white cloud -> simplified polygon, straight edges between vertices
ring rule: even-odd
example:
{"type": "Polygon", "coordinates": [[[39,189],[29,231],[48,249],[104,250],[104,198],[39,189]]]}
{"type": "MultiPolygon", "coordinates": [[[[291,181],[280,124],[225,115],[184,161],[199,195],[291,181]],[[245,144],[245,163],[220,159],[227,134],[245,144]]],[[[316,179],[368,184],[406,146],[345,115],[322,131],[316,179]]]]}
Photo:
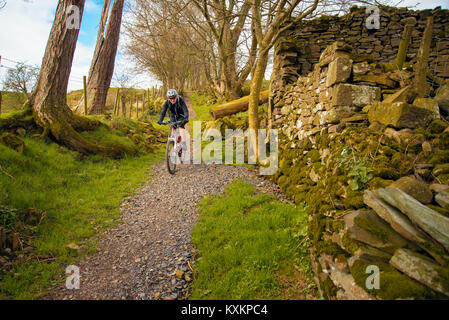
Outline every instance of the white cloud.
{"type": "Polygon", "coordinates": [[[75,53],[71,71],[69,81],[68,91],[76,90],[77,89],[81,89],[83,86],[82,79],[83,81],[83,76],[87,76],[90,66],[91,60],[93,55],[94,47],[92,46],[90,47],[78,42],[75,53]]]}
{"type": "Polygon", "coordinates": [[[94,12],[100,10],[100,6],[95,2],[92,0],[87,0],[85,4],[85,11],[88,12],[94,12]]]}
{"type": "MultiPolygon", "coordinates": [[[[2,57],[2,65],[13,67],[15,63],[5,60],[6,59],[17,61],[27,61],[27,63],[39,65],[41,64],[50,31],[53,23],[57,2],[53,0],[26,1],[16,0],[10,0],[7,4],[0,12],[0,42],[2,45],[0,48],[0,54],[2,57]]],[[[88,47],[78,42],[76,48],[68,90],[70,90],[82,88],[82,76],[88,73],[91,58],[93,54],[94,47],[88,47]]],[[[0,79],[3,79],[6,73],[7,68],[0,68],[0,79]]],[[[86,5],[91,2],[90,9],[95,10],[94,3],[89,0],[86,5]]]]}
{"type": "Polygon", "coordinates": [[[448,9],[449,7],[449,0],[405,0],[399,4],[400,7],[410,7],[414,10],[434,9],[435,8],[439,6],[440,6],[444,9],[448,9]]]}
{"type": "Polygon", "coordinates": [[[54,16],[53,13],[56,7],[55,2],[50,0],[43,0],[37,4],[33,2],[15,1],[8,1],[7,5],[0,11],[0,41],[2,45],[0,49],[0,55],[5,58],[11,59],[17,61],[25,60],[31,63],[40,65],[54,16]]]}
{"type": "MultiPolygon", "coordinates": [[[[45,48],[52,25],[57,4],[56,0],[8,0],[6,6],[0,10],[0,54],[3,58],[1,64],[12,67],[14,63],[5,60],[5,58],[16,61],[26,61],[31,64],[36,64],[40,66],[45,48]]],[[[69,91],[82,88],[82,76],[87,75],[93,53],[94,47],[84,45],[78,41],[75,53],[69,85],[69,91]]],[[[417,9],[433,8],[440,5],[444,8],[449,8],[449,0],[422,0],[417,9]]],[[[155,82],[151,77],[142,75],[136,76],[136,80],[142,88],[153,86],[155,82]]],[[[99,4],[93,0],[87,0],[85,7],[86,12],[100,11],[101,9],[99,4]]],[[[133,64],[124,57],[119,55],[116,60],[118,64],[131,65],[133,64]]],[[[420,0],[405,0],[400,6],[407,6],[416,4],[420,0]]],[[[6,72],[6,68],[0,68],[0,79],[3,79],[6,72]]],[[[96,38],[96,32],[91,36],[96,38]]]]}

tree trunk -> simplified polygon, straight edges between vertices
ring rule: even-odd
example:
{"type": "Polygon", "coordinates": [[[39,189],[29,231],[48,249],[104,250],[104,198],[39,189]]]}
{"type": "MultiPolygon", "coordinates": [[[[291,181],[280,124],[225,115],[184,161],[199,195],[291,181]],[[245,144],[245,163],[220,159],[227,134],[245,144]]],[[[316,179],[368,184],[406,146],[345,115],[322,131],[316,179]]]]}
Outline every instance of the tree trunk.
{"type": "Polygon", "coordinates": [[[94,61],[97,61],[99,57],[101,46],[103,45],[104,37],[104,33],[108,19],[109,11],[111,0],[104,0],[99,26],[97,37],[96,45],[92,59],[92,62],[88,73],[89,77],[90,78],[94,70],[95,65],[94,61]]]}
{"type": "Polygon", "coordinates": [[[234,100],[239,98],[241,94],[241,90],[237,86],[238,79],[236,73],[236,57],[235,52],[236,48],[234,48],[229,44],[230,47],[226,48],[224,54],[226,55],[223,61],[224,76],[225,84],[225,90],[227,98],[234,100]]]}
{"type": "MultiPolygon", "coordinates": [[[[103,114],[108,91],[111,81],[114,69],[115,60],[119,39],[123,8],[124,4],[124,0],[115,0],[112,6],[111,12],[106,31],[106,36],[103,38],[104,28],[100,29],[97,41],[96,50],[94,54],[90,70],[88,82],[88,114],[103,114]]],[[[103,24],[107,18],[107,10],[102,13],[106,13],[106,19],[103,16],[101,21],[103,24]]],[[[108,4],[111,0],[107,0],[108,4]]]]}
{"type": "Polygon", "coordinates": [[[73,5],[78,6],[80,15],[79,20],[81,21],[85,0],[61,0],[58,4],[54,21],[47,44],[36,86],[28,102],[31,106],[36,123],[44,129],[44,133],[49,133],[60,143],[83,154],[98,153],[113,157],[119,157],[126,153],[135,153],[124,146],[110,147],[95,144],[84,139],[76,130],[84,130],[93,129],[99,126],[101,122],[91,120],[80,116],[74,115],[67,105],[67,86],[79,30],[75,28],[70,29],[66,27],[67,9],[73,5]]]}
{"type": "MultiPolygon", "coordinates": [[[[258,110],[260,95],[261,90],[265,72],[268,61],[268,50],[264,50],[259,53],[254,70],[253,77],[251,81],[248,111],[248,123],[249,129],[254,131],[256,134],[259,127],[258,110]]],[[[257,145],[257,136],[249,136],[249,142],[255,152],[256,159],[258,154],[257,145]]]]}

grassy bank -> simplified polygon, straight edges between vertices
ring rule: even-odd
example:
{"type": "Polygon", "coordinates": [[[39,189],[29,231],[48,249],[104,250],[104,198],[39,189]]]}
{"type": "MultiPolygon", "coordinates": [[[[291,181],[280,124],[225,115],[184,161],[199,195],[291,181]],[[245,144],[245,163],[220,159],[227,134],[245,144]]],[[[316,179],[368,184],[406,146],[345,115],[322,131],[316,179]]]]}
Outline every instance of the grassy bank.
{"type": "Polygon", "coordinates": [[[200,216],[192,234],[194,245],[198,251],[195,267],[195,277],[192,287],[191,299],[309,299],[315,297],[315,286],[312,279],[312,272],[308,253],[307,228],[307,214],[304,208],[280,202],[271,196],[257,193],[252,185],[241,180],[237,180],[227,187],[223,195],[208,196],[200,202],[200,216]]]}
{"type": "MultiPolygon", "coordinates": [[[[146,154],[142,153],[137,157],[126,157],[118,161],[106,159],[99,156],[92,156],[81,160],[78,154],[56,144],[32,137],[23,137],[25,147],[22,154],[0,144],[0,203],[3,215],[15,215],[12,228],[20,233],[21,244],[7,264],[0,272],[0,299],[32,299],[41,296],[52,285],[65,279],[65,269],[67,265],[73,264],[84,255],[95,251],[95,240],[102,232],[115,225],[121,216],[120,203],[123,198],[132,194],[149,177],[151,165],[163,158],[165,150],[159,149],[154,153],[146,154]]],[[[115,131],[109,134],[104,131],[85,133],[90,138],[102,135],[102,143],[124,143],[139,148],[122,133],[115,131]]]]}
{"type": "Polygon", "coordinates": [[[2,91],[1,93],[2,97],[1,110],[0,117],[6,118],[10,113],[17,111],[21,109],[23,104],[27,99],[27,95],[23,93],[13,92],[2,91]]]}
{"type": "Polygon", "coordinates": [[[212,104],[208,103],[212,100],[212,97],[207,95],[197,93],[193,93],[190,97],[191,102],[193,108],[196,113],[196,117],[192,120],[197,121],[203,121],[212,120],[212,118],[209,112],[209,111],[212,107],[217,106],[226,102],[225,100],[221,100],[216,102],[212,104]]]}

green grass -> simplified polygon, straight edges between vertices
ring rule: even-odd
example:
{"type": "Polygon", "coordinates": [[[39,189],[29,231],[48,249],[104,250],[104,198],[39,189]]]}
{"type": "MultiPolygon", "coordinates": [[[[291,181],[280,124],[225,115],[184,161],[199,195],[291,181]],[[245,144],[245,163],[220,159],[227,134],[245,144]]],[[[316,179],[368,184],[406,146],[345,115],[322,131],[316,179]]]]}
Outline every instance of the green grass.
{"type": "Polygon", "coordinates": [[[82,136],[89,141],[94,141],[97,143],[102,144],[107,146],[122,145],[137,151],[138,149],[134,143],[127,137],[125,133],[119,130],[111,130],[106,127],[101,127],[94,131],[90,131],[82,132],[81,135],[82,136]]]}
{"type": "Polygon", "coordinates": [[[196,117],[192,120],[197,121],[201,121],[212,120],[212,118],[209,112],[210,108],[222,104],[226,102],[225,100],[221,100],[213,104],[207,104],[207,102],[213,97],[205,95],[196,93],[193,93],[190,97],[191,102],[194,110],[196,113],[196,117]]]}
{"type": "Polygon", "coordinates": [[[312,272],[308,254],[308,244],[306,240],[299,248],[298,243],[304,240],[307,233],[307,214],[305,208],[283,203],[266,194],[256,194],[253,185],[238,179],[227,187],[224,194],[205,197],[199,204],[199,219],[192,233],[193,243],[199,254],[195,264],[195,277],[192,287],[191,299],[283,299],[296,298],[307,293],[314,285],[311,280],[312,272]],[[302,293],[286,294],[285,275],[291,278],[298,277],[298,272],[290,272],[296,265],[307,285],[296,289],[302,293]]]}
{"type": "Polygon", "coordinates": [[[4,118],[9,116],[9,114],[10,114],[21,109],[22,109],[23,104],[26,100],[27,99],[26,94],[22,93],[10,92],[3,91],[1,92],[2,98],[2,104],[0,117],[4,118]]]}
{"type": "MultiPolygon", "coordinates": [[[[16,228],[20,230],[22,240],[33,248],[31,254],[26,254],[23,259],[16,260],[11,271],[0,273],[0,299],[32,299],[44,294],[50,285],[65,280],[65,266],[73,264],[85,254],[95,252],[95,239],[105,230],[115,225],[121,215],[119,206],[122,199],[130,195],[148,178],[150,166],[164,157],[164,149],[138,157],[127,157],[118,161],[108,160],[94,155],[80,162],[75,153],[53,143],[45,143],[40,139],[25,137],[25,148],[22,154],[0,144],[0,205],[17,210],[19,217],[26,215],[31,207],[48,213],[40,225],[34,226],[19,224],[16,228]],[[79,255],[65,246],[70,243],[75,243],[82,249],[79,255]],[[50,262],[42,262],[47,258],[55,259],[50,262]]],[[[118,136],[113,138],[110,134],[107,139],[116,139],[122,141],[125,137],[118,136]]],[[[19,251],[15,253],[20,256],[23,252],[19,251]]],[[[97,132],[92,135],[102,134],[97,132]]]]}

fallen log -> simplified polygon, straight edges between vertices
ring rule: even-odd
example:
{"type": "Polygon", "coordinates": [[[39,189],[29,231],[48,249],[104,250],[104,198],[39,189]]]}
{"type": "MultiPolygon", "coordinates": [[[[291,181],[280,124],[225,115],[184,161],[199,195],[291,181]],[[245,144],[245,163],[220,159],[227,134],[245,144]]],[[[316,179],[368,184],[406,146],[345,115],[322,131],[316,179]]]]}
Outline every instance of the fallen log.
{"type": "MultiPolygon", "coordinates": [[[[249,96],[246,96],[239,99],[214,107],[210,109],[210,114],[214,120],[240,112],[246,111],[248,107],[249,101],[249,96]]],[[[269,90],[260,92],[260,96],[259,103],[262,104],[268,102],[269,90]]]]}

